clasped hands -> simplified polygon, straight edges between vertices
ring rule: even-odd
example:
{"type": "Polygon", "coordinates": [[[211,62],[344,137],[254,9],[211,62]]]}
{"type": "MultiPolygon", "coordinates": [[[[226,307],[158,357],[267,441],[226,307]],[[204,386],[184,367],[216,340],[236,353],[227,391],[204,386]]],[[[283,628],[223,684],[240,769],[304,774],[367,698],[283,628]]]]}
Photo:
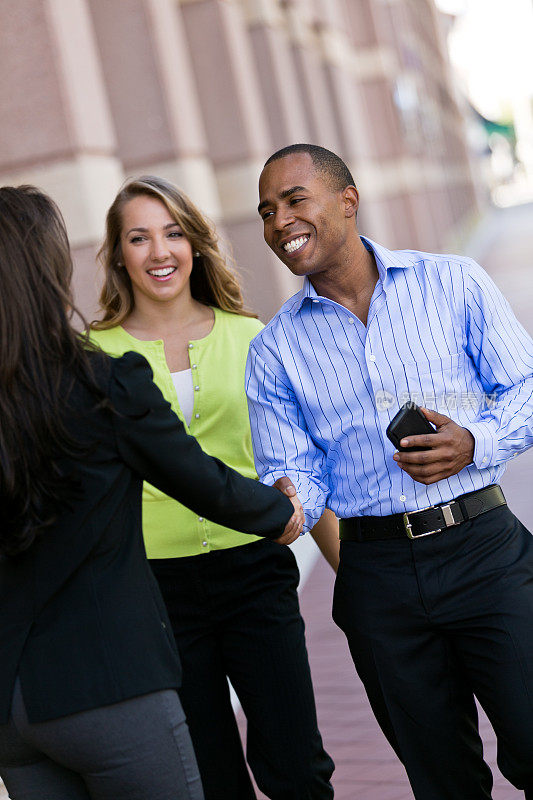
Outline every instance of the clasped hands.
{"type": "Polygon", "coordinates": [[[288,545],[295,541],[300,535],[302,531],[304,522],[305,521],[303,507],[297,496],[294,485],[288,477],[285,476],[278,479],[272,486],[277,489],[287,496],[291,501],[294,507],[294,513],[286,525],[283,533],[279,538],[274,540],[279,544],[283,544],[288,545]]]}
{"type": "Polygon", "coordinates": [[[408,436],[403,438],[399,444],[403,447],[422,447],[430,449],[413,452],[398,451],[393,455],[394,459],[400,468],[406,472],[416,481],[426,485],[432,484],[456,474],[466,466],[472,463],[474,454],[475,442],[473,435],[466,429],[460,426],[448,417],[437,412],[422,408],[421,410],[428,420],[436,426],[436,433],[408,436]]]}

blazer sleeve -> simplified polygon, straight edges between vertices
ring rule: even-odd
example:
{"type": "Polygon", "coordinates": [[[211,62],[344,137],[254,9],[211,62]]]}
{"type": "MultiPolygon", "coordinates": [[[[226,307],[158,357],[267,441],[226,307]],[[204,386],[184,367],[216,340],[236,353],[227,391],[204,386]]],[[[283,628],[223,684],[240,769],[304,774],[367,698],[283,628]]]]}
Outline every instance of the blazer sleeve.
{"type": "Polygon", "coordinates": [[[178,419],[154,382],[151,368],[145,358],[137,353],[129,352],[114,361],[110,382],[109,394],[113,409],[112,417],[118,451],[124,462],[140,477],[200,515],[226,527],[246,533],[272,538],[280,536],[293,512],[293,506],[289,499],[278,491],[249,478],[245,478],[216,458],[206,454],[194,438],[186,433],[183,423],[178,419]]]}

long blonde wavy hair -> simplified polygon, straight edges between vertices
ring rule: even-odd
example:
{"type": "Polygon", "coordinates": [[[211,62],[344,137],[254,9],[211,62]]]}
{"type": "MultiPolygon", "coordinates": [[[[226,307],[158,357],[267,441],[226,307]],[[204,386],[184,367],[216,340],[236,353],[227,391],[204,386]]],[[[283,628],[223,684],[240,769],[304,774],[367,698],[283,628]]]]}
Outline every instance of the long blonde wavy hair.
{"type": "Polygon", "coordinates": [[[104,281],[99,300],[103,315],[102,319],[91,322],[91,329],[104,330],[118,326],[125,320],[134,308],[134,296],[131,281],[122,263],[121,241],[122,214],[125,204],[136,196],[145,195],[155,198],[162,202],[189,242],[193,251],[200,254],[193,259],[193,267],[190,278],[191,296],[198,301],[230,312],[249,317],[258,316],[244,308],[242,293],[235,273],[219,249],[219,240],[212,222],[208,220],[182,191],[162,178],[148,175],[128,180],[120,190],[107,213],[105,238],[97,256],[104,270],[104,281]]]}

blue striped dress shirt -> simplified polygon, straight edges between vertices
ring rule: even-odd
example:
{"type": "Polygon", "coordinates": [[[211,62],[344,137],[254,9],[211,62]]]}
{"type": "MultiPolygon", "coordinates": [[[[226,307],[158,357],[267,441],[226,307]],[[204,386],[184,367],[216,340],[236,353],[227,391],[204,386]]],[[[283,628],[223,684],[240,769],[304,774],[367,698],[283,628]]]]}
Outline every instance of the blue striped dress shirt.
{"type": "Polygon", "coordinates": [[[425,508],[499,481],[507,460],[533,445],[533,341],[513,315],[512,309],[485,271],[469,258],[412,251],[391,251],[361,236],[364,246],[374,254],[379,275],[372,298],[366,326],[344,306],[318,295],[307,278],[301,291],[288,300],[265,328],[251,342],[246,373],[246,385],[257,471],[262,481],[271,484],[284,474],[292,479],[306,513],[306,531],[316,523],[326,504],[338,516],[385,515],[425,508]],[[415,482],[393,461],[394,448],[385,435],[386,427],[401,405],[410,400],[447,415],[475,436],[474,462],[452,477],[428,486],[415,482]]]}

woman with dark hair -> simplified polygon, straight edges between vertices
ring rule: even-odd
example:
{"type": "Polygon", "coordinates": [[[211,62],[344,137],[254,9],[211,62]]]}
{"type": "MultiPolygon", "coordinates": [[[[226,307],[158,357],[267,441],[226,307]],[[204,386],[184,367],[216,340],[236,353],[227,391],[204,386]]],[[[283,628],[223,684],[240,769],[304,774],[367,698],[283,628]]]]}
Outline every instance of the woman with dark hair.
{"type": "Polygon", "coordinates": [[[289,543],[301,530],[301,517],[284,495],[242,476],[204,453],[174,414],[151,379],[150,365],[135,352],[114,360],[88,344],[72,327],[71,259],[62,217],[51,200],[33,187],[5,187],[0,189],[0,492],[2,515],[0,538],[0,774],[13,800],[177,800],[201,800],[203,793],[185,720],[176,691],[180,680],[179,660],[163,601],[146,560],[141,531],[141,490],[144,477],[165,493],[217,523],[289,543]]]}
{"type": "MultiPolygon", "coordinates": [[[[145,482],[143,510],[143,529],[148,557],[169,612],[183,667],[181,694],[207,800],[249,800],[255,797],[233,712],[227,678],[234,687],[247,718],[247,758],[259,788],[273,800],[325,800],[334,794],[329,781],[334,765],[323,748],[319,731],[297,592],[298,570],[293,552],[260,537],[243,536],[230,525],[213,524],[145,482]]],[[[104,284],[101,296],[102,320],[93,324],[92,339],[115,357],[131,349],[146,356],[163,395],[201,446],[248,477],[256,477],[244,385],[245,364],[250,341],[263,326],[244,306],[239,283],[219,249],[215,228],[182,191],[159,177],[147,176],[126,182],[109,209],[101,259],[104,269],[104,284]]],[[[338,529],[334,518],[324,521],[333,565],[338,557],[338,529]]]]}

